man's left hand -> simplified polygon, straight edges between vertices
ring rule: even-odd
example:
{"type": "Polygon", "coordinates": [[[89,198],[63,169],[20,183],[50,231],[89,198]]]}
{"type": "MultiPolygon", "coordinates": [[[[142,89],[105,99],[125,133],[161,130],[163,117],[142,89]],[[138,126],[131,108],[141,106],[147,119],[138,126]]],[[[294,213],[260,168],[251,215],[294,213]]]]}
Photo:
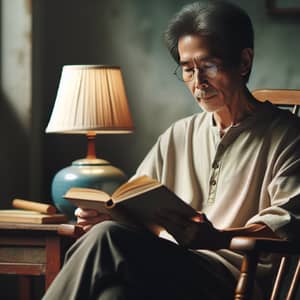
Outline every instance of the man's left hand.
{"type": "Polygon", "coordinates": [[[167,211],[164,210],[159,212],[156,219],[158,223],[168,231],[175,239],[179,244],[185,247],[192,249],[217,249],[224,248],[228,246],[230,242],[230,236],[224,232],[216,229],[212,224],[206,217],[205,214],[199,213],[191,219],[184,216],[177,212],[169,210],[167,211]]]}

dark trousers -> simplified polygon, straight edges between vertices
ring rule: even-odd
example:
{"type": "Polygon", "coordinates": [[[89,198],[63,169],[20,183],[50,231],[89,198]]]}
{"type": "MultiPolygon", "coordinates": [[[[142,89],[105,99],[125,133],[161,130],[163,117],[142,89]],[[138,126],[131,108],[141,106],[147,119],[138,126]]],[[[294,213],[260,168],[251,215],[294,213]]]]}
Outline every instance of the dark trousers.
{"type": "Polygon", "coordinates": [[[223,264],[204,255],[183,248],[171,242],[158,238],[147,232],[139,231],[112,221],[106,221],[95,226],[74,244],[67,253],[64,266],[44,296],[42,300],[86,300],[90,299],[97,300],[176,300],[227,300],[233,300],[235,279],[223,264]]]}

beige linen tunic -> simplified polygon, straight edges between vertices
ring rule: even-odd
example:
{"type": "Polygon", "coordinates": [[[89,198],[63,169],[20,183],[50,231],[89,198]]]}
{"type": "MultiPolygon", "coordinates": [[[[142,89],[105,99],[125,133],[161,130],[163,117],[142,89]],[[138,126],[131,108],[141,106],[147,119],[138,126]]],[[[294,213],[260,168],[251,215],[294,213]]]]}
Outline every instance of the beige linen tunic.
{"type": "MultiPolygon", "coordinates": [[[[180,197],[196,209],[205,212],[209,220],[219,229],[244,226],[251,223],[265,223],[275,232],[283,236],[287,235],[286,227],[291,234],[297,232],[297,220],[300,210],[300,119],[285,110],[281,110],[267,102],[262,104],[258,111],[246,119],[237,126],[232,126],[222,138],[213,122],[213,114],[205,112],[196,114],[176,122],[161,135],[156,143],[139,167],[135,176],[147,175],[157,179],[171,189],[180,197]]],[[[220,260],[236,275],[241,261],[240,255],[226,250],[216,252],[207,251],[203,252],[220,260]]],[[[271,267],[270,260],[265,260],[260,267],[260,271],[269,271],[271,267]]]]}

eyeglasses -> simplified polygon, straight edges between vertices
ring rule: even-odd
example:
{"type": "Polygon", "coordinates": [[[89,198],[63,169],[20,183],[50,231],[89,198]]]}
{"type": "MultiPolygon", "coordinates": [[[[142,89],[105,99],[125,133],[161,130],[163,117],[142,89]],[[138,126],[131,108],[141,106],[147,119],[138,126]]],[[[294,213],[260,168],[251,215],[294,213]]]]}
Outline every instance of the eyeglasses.
{"type": "Polygon", "coordinates": [[[204,78],[208,78],[212,79],[216,77],[218,72],[218,68],[219,68],[217,64],[210,62],[204,62],[198,67],[191,67],[178,65],[173,73],[180,81],[189,82],[193,81],[195,78],[196,69],[204,78]]]}

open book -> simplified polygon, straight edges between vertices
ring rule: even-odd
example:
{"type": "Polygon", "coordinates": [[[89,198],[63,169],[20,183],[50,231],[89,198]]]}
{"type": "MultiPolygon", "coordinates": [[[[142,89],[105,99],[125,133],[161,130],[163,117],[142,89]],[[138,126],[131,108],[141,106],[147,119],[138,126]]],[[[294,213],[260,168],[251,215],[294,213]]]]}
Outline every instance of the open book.
{"type": "Polygon", "coordinates": [[[158,211],[169,210],[178,212],[182,215],[191,218],[197,214],[195,210],[176,195],[165,186],[152,178],[145,176],[141,176],[120,186],[112,195],[110,195],[101,190],[75,187],[68,190],[64,197],[76,206],[87,209],[95,209],[102,213],[109,214],[114,220],[133,225],[145,227],[154,233],[159,234],[162,229],[155,221],[155,217],[158,211]]]}

